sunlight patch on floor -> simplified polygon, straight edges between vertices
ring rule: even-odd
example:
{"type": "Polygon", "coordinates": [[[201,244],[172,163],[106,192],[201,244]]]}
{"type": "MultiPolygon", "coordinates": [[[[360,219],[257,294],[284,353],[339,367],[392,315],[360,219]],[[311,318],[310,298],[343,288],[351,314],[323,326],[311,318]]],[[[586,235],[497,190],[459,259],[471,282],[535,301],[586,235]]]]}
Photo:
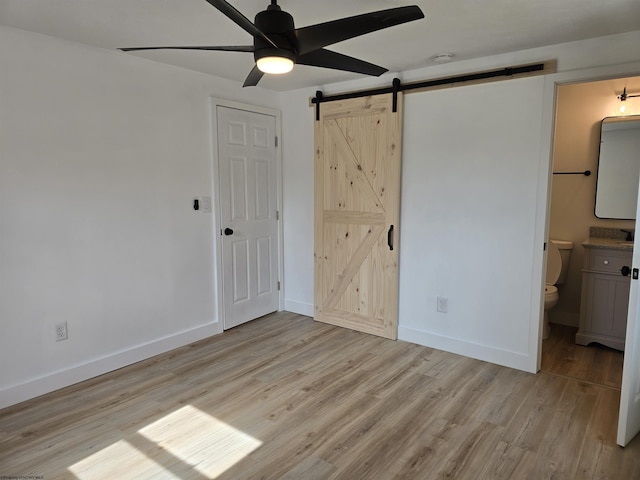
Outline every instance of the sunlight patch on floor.
{"type": "Polygon", "coordinates": [[[138,431],[71,466],[68,470],[81,480],[104,478],[129,478],[133,477],[178,479],[190,473],[190,477],[198,478],[197,472],[204,478],[215,478],[230,468],[260,446],[262,442],[247,434],[190,405],[188,405],[167,415],[138,431]]]}
{"type": "Polygon", "coordinates": [[[166,479],[179,479],[180,477],[172,474],[147,455],[134,448],[125,440],[121,440],[115,443],[69,467],[69,471],[77,478],[82,480],[95,479],[144,477],[150,478],[155,477],[166,479]]]}
{"type": "Polygon", "coordinates": [[[182,460],[191,464],[202,474],[214,478],[232,466],[260,446],[262,442],[243,432],[189,405],[168,415],[139,431],[142,435],[182,460]]]}

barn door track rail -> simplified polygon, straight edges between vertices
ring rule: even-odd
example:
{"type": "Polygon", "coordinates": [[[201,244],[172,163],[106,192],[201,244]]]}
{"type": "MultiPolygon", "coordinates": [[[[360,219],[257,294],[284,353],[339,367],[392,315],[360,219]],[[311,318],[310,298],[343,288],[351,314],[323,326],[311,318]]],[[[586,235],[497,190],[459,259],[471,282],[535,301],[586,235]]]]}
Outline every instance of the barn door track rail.
{"type": "Polygon", "coordinates": [[[393,97],[393,112],[397,112],[397,96],[398,92],[424,91],[437,88],[459,86],[463,84],[484,83],[489,81],[504,80],[509,78],[545,74],[555,72],[556,61],[545,62],[516,66],[474,73],[452,76],[429,80],[408,83],[403,85],[399,78],[394,78],[390,87],[383,87],[325,96],[319,89],[311,100],[311,104],[315,104],[316,112],[316,121],[320,120],[320,103],[392,93],[393,97]]]}

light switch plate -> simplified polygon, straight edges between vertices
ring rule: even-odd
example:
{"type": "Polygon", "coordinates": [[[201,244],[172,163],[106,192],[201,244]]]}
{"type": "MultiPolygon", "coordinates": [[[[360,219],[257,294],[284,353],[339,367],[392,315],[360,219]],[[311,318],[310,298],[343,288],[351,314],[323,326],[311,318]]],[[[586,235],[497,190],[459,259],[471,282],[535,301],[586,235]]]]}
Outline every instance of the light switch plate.
{"type": "Polygon", "coordinates": [[[201,196],[201,208],[202,212],[209,213],[212,211],[211,197],[207,196],[203,196],[202,198],[201,196]]]}

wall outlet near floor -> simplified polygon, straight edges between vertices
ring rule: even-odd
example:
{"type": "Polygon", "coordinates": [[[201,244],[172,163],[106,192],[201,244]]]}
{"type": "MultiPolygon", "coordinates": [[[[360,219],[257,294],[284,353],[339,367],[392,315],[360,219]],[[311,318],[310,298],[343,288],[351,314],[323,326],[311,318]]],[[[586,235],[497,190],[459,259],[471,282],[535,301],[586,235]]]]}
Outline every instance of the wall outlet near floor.
{"type": "Polygon", "coordinates": [[[59,323],[55,325],[55,331],[56,341],[68,340],[67,323],[65,322],[62,323],[59,323]]]}
{"type": "Polygon", "coordinates": [[[437,299],[437,312],[446,313],[447,313],[448,304],[448,300],[446,297],[442,297],[438,296],[437,299]]]}

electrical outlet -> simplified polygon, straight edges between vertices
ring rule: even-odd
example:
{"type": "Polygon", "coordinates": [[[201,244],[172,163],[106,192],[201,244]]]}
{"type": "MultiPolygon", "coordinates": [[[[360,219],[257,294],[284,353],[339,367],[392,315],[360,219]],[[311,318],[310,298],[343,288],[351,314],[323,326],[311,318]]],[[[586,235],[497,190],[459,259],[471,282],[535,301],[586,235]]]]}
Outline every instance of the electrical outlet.
{"type": "Polygon", "coordinates": [[[446,313],[447,313],[448,304],[448,300],[446,297],[442,297],[438,296],[437,299],[437,312],[446,313]]]}
{"type": "Polygon", "coordinates": [[[67,323],[65,322],[57,324],[56,323],[55,329],[56,341],[68,340],[67,323]]]}

